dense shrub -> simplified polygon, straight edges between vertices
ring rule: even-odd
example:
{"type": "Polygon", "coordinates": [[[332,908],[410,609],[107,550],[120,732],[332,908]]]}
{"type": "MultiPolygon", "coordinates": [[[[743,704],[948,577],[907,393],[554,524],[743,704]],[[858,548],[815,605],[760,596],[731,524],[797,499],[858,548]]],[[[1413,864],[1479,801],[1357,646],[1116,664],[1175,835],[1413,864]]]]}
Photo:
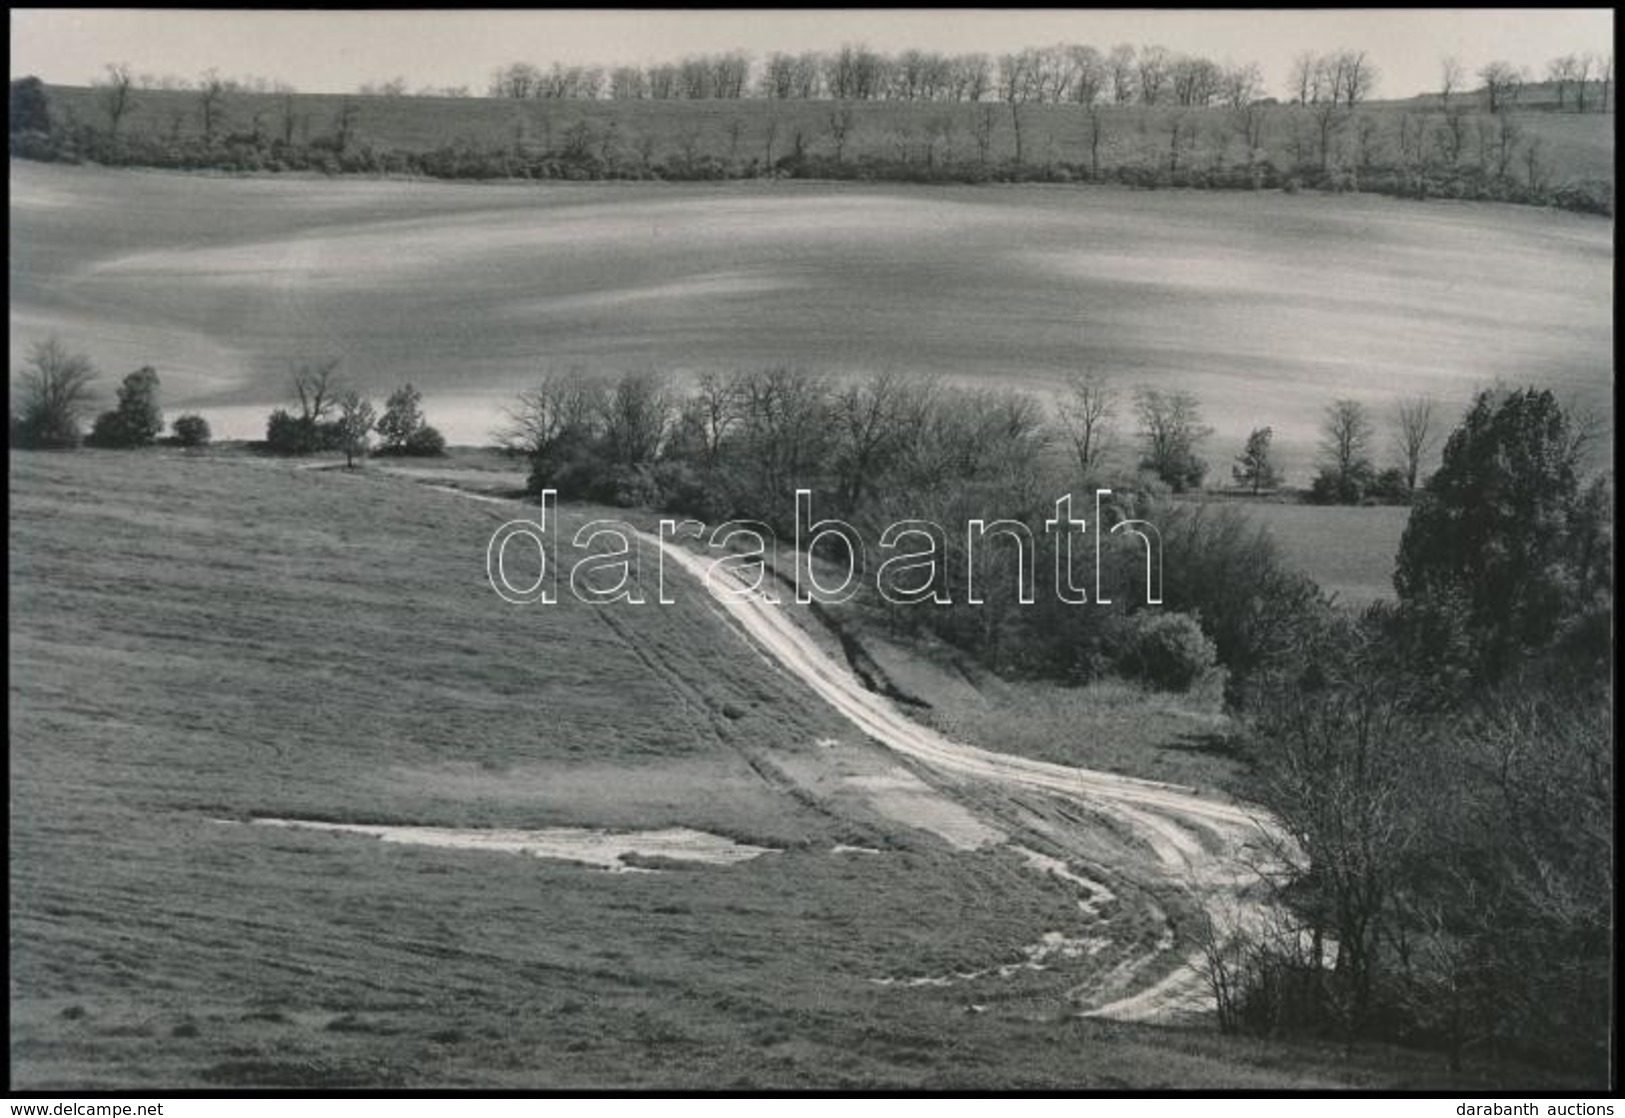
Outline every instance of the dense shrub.
{"type": "Polygon", "coordinates": [[[94,421],[90,432],[85,439],[86,445],[103,448],[123,448],[133,445],[133,441],[125,426],[121,414],[115,410],[108,410],[99,414],[94,421]]]}
{"type": "Polygon", "coordinates": [[[33,75],[10,82],[9,104],[9,133],[14,139],[20,134],[44,135],[50,131],[49,97],[41,80],[33,75]]]}
{"type": "Polygon", "coordinates": [[[1195,618],[1184,613],[1145,609],[1132,614],[1118,639],[1121,643],[1116,652],[1116,667],[1126,677],[1139,679],[1162,689],[1181,692],[1189,690],[1213,671],[1217,663],[1216,649],[1195,618]]]}
{"type": "Polygon", "coordinates": [[[1363,496],[1364,503],[1389,504],[1408,504],[1411,498],[1405,471],[1398,467],[1391,467],[1375,473],[1363,496]]]}
{"type": "Polygon", "coordinates": [[[343,448],[344,434],[340,420],[316,421],[300,416],[296,416],[284,409],[276,409],[268,418],[266,440],[266,447],[276,454],[303,455],[343,448]]]}
{"type": "Polygon", "coordinates": [[[88,441],[92,446],[123,448],[151,445],[162,431],[163,422],[157,396],[159,382],[156,372],[148,366],[127,375],[118,390],[118,404],[116,409],[102,413],[97,417],[88,441]]]}
{"type": "Polygon", "coordinates": [[[1164,597],[1168,608],[1196,615],[1217,649],[1218,659],[1230,672],[1229,695],[1240,700],[1243,686],[1253,675],[1291,658],[1304,630],[1316,626],[1332,607],[1313,581],[1287,564],[1270,534],[1235,507],[1167,502],[1158,504],[1147,517],[1159,527],[1163,542],[1164,597]]]}
{"type": "Polygon", "coordinates": [[[177,418],[173,424],[174,439],[177,445],[184,447],[197,447],[207,445],[211,440],[211,430],[206,420],[200,415],[189,413],[177,418]]]}
{"type": "Polygon", "coordinates": [[[444,455],[446,443],[441,433],[434,426],[424,425],[412,433],[405,441],[402,452],[407,456],[420,457],[435,457],[444,455]]]}

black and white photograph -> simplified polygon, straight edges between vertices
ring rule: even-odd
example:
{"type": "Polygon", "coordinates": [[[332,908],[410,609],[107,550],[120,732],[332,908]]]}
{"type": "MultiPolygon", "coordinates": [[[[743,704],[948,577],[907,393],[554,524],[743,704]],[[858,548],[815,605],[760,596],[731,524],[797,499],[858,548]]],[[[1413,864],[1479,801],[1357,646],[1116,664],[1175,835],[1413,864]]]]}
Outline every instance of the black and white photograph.
{"type": "Polygon", "coordinates": [[[1601,1095],[1614,1089],[1614,12],[1610,9],[14,9],[10,10],[8,604],[9,1088],[20,1096],[744,1093],[1109,1093],[1377,1095],[1423,1092],[1458,1100],[1601,1095]]]}

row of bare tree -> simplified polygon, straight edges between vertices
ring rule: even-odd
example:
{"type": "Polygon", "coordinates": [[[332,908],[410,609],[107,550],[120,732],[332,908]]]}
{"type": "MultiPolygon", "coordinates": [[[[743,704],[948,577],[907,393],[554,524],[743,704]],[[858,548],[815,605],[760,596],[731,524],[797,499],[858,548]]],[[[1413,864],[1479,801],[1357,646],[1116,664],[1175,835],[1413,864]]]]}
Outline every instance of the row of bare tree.
{"type": "MultiPolygon", "coordinates": [[[[1162,46],[1121,44],[1105,52],[1085,44],[1061,44],[994,55],[984,53],[948,54],[910,49],[891,56],[858,44],[829,52],[773,52],[757,66],[745,52],[691,56],[675,62],[641,67],[566,66],[557,62],[546,70],[522,61],[497,69],[488,85],[490,96],[507,98],[664,99],[738,98],[977,102],[994,99],[1010,102],[1212,105],[1245,103],[1264,96],[1263,69],[1256,63],[1234,64],[1173,52],[1162,46]]],[[[1352,77],[1339,70],[1338,95],[1357,103],[1373,89],[1376,72],[1364,53],[1344,51],[1334,57],[1354,59],[1352,77]]],[[[387,91],[404,92],[405,79],[395,79],[387,91]]]]}

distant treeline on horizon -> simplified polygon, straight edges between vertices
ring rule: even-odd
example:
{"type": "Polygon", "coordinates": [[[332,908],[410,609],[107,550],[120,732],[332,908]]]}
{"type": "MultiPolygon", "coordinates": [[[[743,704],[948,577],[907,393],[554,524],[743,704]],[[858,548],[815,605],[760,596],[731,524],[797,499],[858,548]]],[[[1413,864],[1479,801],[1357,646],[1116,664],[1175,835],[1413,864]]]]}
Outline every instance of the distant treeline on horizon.
{"type": "MultiPolygon", "coordinates": [[[[1268,98],[1263,69],[1257,62],[1235,63],[1172,51],[1163,46],[1120,44],[1104,50],[1085,44],[1059,44],[994,55],[984,52],[948,53],[909,49],[891,55],[859,44],[828,51],[772,52],[759,59],[741,50],[687,56],[646,66],[513,62],[492,71],[483,95],[507,99],[612,100],[799,99],[973,102],[1093,103],[1233,107],[1268,98]]],[[[1611,53],[1576,52],[1549,59],[1541,75],[1506,60],[1489,61],[1471,74],[1478,85],[1468,88],[1469,72],[1455,56],[1440,59],[1437,97],[1467,94],[1486,100],[1492,109],[1517,102],[1524,88],[1542,82],[1556,110],[1606,111],[1614,64],[1611,53]]],[[[1342,103],[1351,107],[1373,96],[1382,75],[1363,48],[1327,52],[1302,51],[1292,60],[1281,100],[1296,104],[1342,103]]],[[[101,83],[157,90],[216,89],[221,92],[294,93],[292,84],[258,75],[232,79],[210,69],[197,79],[134,72],[125,64],[109,64],[101,83]]],[[[406,76],[361,84],[355,92],[363,96],[479,96],[471,85],[412,85],[406,76]]]]}

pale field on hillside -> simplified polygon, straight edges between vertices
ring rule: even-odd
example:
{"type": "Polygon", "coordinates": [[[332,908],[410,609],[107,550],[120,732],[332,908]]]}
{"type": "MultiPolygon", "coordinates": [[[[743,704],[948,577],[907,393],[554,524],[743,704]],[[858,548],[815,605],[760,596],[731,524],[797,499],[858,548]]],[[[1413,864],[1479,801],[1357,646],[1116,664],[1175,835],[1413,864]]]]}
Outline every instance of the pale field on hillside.
{"type": "Polygon", "coordinates": [[[286,401],[290,361],[340,356],[347,377],[377,395],[408,379],[423,389],[430,416],[454,442],[484,443],[507,401],[548,367],[730,369],[782,363],[835,373],[888,368],[1047,391],[1076,369],[1104,369],[1122,382],[1195,392],[1216,432],[1206,451],[1220,477],[1252,426],[1271,425],[1290,481],[1307,481],[1321,412],[1333,397],[1357,396],[1383,415],[1403,395],[1435,394],[1453,421],[1474,389],[1497,382],[1549,384],[1586,407],[1606,410],[1612,389],[1612,223],[1606,219],[1495,204],[1067,187],[921,187],[772,183],[537,186],[223,177],[11,163],[12,369],[31,343],[54,332],[114,373],[150,363],[160,371],[167,407],[201,409],[222,436],[260,437],[267,410],[286,401]]]}

